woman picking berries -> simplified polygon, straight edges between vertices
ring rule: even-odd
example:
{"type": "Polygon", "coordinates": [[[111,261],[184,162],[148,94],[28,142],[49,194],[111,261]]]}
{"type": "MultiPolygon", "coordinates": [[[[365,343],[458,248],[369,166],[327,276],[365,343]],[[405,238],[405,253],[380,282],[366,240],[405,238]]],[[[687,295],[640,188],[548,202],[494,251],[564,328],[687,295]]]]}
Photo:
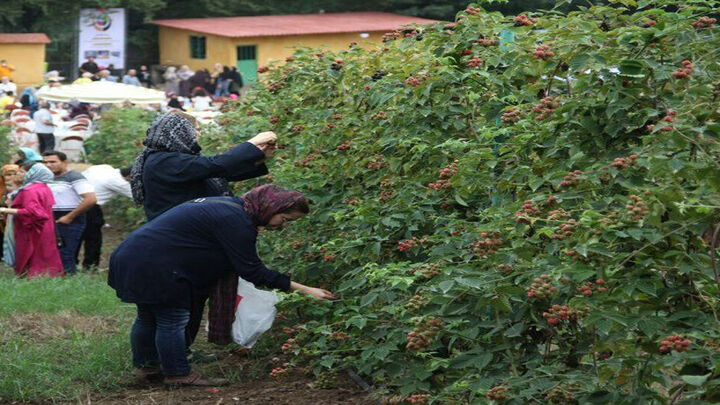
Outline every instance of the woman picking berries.
{"type": "Polygon", "coordinates": [[[186,354],[185,328],[190,318],[190,311],[197,297],[204,297],[224,277],[240,277],[257,285],[288,291],[295,291],[322,299],[335,299],[334,295],[329,291],[292,282],[288,276],[266,268],[256,253],[256,242],[259,229],[277,230],[287,227],[291,222],[305,216],[309,211],[308,201],[303,194],[271,185],[265,185],[253,189],[241,197],[222,197],[200,198],[175,207],[135,231],[117,248],[110,259],[109,285],[113,287],[121,301],[137,304],[137,318],[132,328],[131,339],[134,366],[138,368],[138,374],[147,377],[163,377],[166,385],[185,385],[208,386],[225,384],[226,380],[205,378],[191,370],[186,354]]]}

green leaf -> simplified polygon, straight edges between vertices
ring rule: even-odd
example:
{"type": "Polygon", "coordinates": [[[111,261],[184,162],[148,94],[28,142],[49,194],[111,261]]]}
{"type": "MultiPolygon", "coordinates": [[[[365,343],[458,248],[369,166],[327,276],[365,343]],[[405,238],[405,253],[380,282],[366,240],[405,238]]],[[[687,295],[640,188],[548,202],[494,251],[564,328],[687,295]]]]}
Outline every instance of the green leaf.
{"type": "Polygon", "coordinates": [[[709,373],[705,375],[683,375],[681,376],[682,380],[691,385],[696,386],[700,386],[704,384],[712,373],[709,373]]]}

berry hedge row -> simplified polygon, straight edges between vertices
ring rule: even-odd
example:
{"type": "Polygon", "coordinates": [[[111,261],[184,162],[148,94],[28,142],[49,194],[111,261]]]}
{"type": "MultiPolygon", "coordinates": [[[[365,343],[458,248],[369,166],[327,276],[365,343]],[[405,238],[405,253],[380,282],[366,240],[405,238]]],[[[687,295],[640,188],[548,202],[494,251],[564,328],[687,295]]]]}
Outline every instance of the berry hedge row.
{"type": "Polygon", "coordinates": [[[610,6],[591,6],[566,15],[553,12],[508,17],[472,6],[459,13],[455,22],[387,33],[383,46],[368,50],[353,46],[342,52],[302,49],[281,65],[261,68],[263,84],[219,118],[224,130],[204,137],[211,150],[224,150],[232,143],[270,127],[279,134],[282,148],[272,163],[270,181],[306,192],[313,201],[313,214],[279,234],[263,236],[262,254],[275,268],[292,272],[295,278],[324,285],[340,294],[342,301],[330,304],[286,299],[284,315],[298,321],[282,350],[297,355],[289,367],[310,364],[318,374],[332,368],[352,368],[395,402],[622,403],[669,403],[682,399],[717,400],[720,331],[717,314],[720,279],[716,257],[708,246],[718,238],[720,127],[717,122],[720,85],[715,1],[640,1],[622,0],[610,6]]]}

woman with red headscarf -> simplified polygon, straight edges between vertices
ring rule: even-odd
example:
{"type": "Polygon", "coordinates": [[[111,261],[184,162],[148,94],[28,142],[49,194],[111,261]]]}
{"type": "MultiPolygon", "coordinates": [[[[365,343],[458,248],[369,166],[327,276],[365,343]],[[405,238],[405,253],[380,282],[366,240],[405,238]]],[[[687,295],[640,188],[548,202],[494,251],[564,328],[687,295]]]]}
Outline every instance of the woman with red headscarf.
{"type": "Polygon", "coordinates": [[[224,380],[204,378],[191,370],[186,354],[185,327],[189,320],[194,300],[205,296],[221,281],[229,277],[240,277],[257,285],[288,291],[294,290],[317,298],[334,299],[334,295],[329,291],[292,282],[288,276],[266,268],[256,253],[256,242],[259,229],[278,230],[309,213],[308,201],[303,194],[271,185],[265,185],[253,189],[241,197],[217,197],[199,198],[172,208],[128,236],[111,256],[108,284],[114,289],[121,301],[137,304],[137,318],[132,328],[131,339],[134,366],[138,369],[138,374],[149,378],[163,376],[165,384],[207,386],[224,384],[224,380]]]}

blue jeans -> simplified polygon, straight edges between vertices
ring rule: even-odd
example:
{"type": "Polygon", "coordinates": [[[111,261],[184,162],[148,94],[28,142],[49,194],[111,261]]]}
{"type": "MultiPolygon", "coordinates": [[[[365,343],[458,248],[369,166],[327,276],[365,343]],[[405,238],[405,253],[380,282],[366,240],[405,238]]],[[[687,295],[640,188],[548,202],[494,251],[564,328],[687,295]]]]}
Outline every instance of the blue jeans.
{"type": "Polygon", "coordinates": [[[164,376],[184,376],[190,374],[190,365],[187,359],[187,355],[185,339],[185,329],[190,317],[189,309],[161,307],[156,305],[142,304],[137,304],[137,317],[132,327],[131,334],[131,343],[133,355],[133,366],[138,367],[153,367],[161,364],[164,376]]]}
{"type": "MultiPolygon", "coordinates": [[[[59,250],[64,269],[67,274],[73,274],[77,271],[76,253],[80,245],[86,223],[86,219],[84,213],[75,218],[73,222],[67,225],[61,224],[56,224],[56,233],[62,238],[63,246],[59,250]]],[[[53,216],[56,220],[70,212],[56,211],[53,216]]]]}

